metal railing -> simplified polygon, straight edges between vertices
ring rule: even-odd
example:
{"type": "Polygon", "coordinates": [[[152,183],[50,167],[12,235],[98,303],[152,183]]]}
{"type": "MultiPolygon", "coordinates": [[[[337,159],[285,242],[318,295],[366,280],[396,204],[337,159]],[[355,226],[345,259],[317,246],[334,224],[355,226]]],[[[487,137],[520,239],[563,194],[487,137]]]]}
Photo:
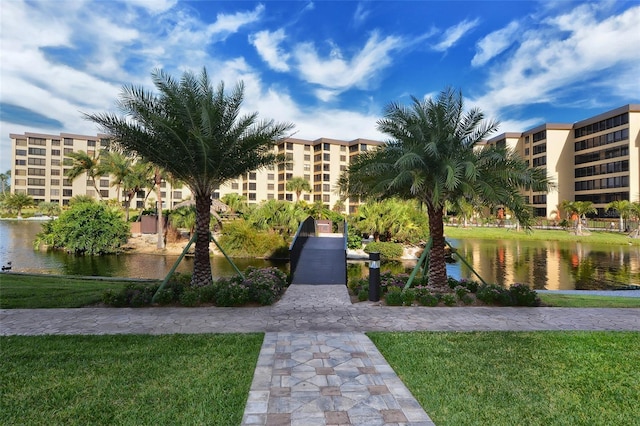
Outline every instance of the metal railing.
{"type": "Polygon", "coordinates": [[[290,254],[290,276],[293,277],[303,248],[308,238],[317,236],[315,219],[311,216],[306,219],[300,225],[289,248],[290,254]]]}

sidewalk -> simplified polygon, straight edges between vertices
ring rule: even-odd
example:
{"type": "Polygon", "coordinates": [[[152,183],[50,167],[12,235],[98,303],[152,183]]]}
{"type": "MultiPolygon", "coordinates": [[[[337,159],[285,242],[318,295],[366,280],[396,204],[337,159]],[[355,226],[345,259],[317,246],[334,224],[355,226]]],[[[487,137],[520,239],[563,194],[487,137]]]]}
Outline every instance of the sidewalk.
{"type": "Polygon", "coordinates": [[[244,413],[243,425],[413,425],[434,425],[364,332],[369,331],[406,331],[421,330],[442,331],[617,330],[640,331],[640,309],[462,307],[458,308],[390,307],[369,303],[351,304],[346,287],[338,285],[291,285],[279,302],[272,306],[253,308],[159,308],[122,309],[102,308],[22,310],[0,310],[0,335],[87,334],[151,334],[249,332],[266,332],[244,413]]]}

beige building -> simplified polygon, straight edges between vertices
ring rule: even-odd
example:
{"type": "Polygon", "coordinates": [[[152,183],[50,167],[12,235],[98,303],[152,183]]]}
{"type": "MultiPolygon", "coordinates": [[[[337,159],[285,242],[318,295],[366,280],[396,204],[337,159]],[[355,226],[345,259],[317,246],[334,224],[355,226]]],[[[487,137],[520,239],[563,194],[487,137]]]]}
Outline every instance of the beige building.
{"type": "MultiPolygon", "coordinates": [[[[309,203],[320,201],[328,208],[333,208],[339,200],[344,203],[344,211],[354,212],[357,207],[357,200],[340,200],[336,186],[340,174],[346,169],[354,155],[380,145],[379,141],[360,139],[349,141],[322,138],[315,140],[288,138],[279,142],[274,148],[275,152],[285,155],[287,162],[246,174],[230,181],[215,191],[214,198],[220,198],[229,193],[237,193],[245,196],[250,205],[271,199],[295,201],[296,194],[286,190],[286,182],[294,177],[302,177],[310,183],[312,189],[311,193],[302,193],[300,198],[309,203]]],[[[65,206],[74,195],[88,195],[95,198],[117,199],[117,190],[110,175],[96,179],[99,197],[92,181],[82,177],[71,181],[65,177],[65,170],[69,169],[72,160],[65,156],[69,153],[83,151],[96,159],[101,149],[109,146],[108,136],[100,134],[93,136],[70,134],[51,135],[26,132],[22,134],[10,134],[12,142],[12,192],[29,194],[37,202],[54,202],[65,206]]],[[[192,197],[187,187],[172,188],[167,182],[161,182],[163,208],[168,208],[192,197]]],[[[132,207],[143,208],[146,192],[140,191],[133,200],[132,207]]],[[[155,201],[155,195],[150,193],[147,202],[155,201]]]]}
{"type": "Polygon", "coordinates": [[[562,201],[591,201],[598,210],[598,217],[606,217],[606,205],[612,201],[619,200],[640,201],[640,104],[630,104],[572,124],[544,124],[521,133],[505,133],[488,140],[489,144],[502,145],[514,149],[533,167],[545,168],[557,186],[556,190],[546,193],[529,192],[525,194],[534,208],[536,216],[552,217],[552,213],[562,201]]]}

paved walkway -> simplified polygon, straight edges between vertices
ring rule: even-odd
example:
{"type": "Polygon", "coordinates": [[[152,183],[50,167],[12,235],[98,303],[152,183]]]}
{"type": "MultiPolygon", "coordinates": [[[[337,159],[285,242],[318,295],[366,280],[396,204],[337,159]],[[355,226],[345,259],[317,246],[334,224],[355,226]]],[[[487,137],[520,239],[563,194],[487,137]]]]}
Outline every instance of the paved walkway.
{"type": "Polygon", "coordinates": [[[443,308],[408,307],[388,307],[370,303],[351,304],[346,287],[337,285],[292,285],[279,302],[272,306],[256,308],[156,308],[122,309],[100,308],[21,310],[0,310],[0,335],[87,334],[155,334],[245,332],[266,332],[243,418],[243,425],[433,425],[430,419],[363,332],[368,331],[398,331],[421,330],[447,331],[532,330],[623,330],[640,331],[640,309],[503,308],[483,307],[443,308]]]}

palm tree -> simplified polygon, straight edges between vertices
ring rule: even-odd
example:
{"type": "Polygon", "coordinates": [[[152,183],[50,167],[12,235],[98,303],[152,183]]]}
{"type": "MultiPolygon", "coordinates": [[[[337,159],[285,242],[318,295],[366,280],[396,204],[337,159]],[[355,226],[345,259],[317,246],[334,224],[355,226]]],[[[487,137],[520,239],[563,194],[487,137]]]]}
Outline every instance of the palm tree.
{"type": "Polygon", "coordinates": [[[238,84],[230,94],[226,94],[222,82],[214,91],[205,68],[198,76],[187,70],[178,81],[159,69],[152,73],[152,79],[159,94],[154,94],[141,87],[129,86],[124,87],[119,99],[119,105],[126,117],[120,117],[109,113],[86,115],[88,119],[98,123],[119,145],[162,168],[187,185],[195,196],[196,208],[196,242],[192,286],[210,285],[212,278],[209,256],[210,232],[210,209],[214,190],[229,180],[283,159],[272,151],[276,141],[283,138],[293,126],[287,123],[275,123],[271,121],[258,121],[257,113],[240,116],[240,110],[244,95],[243,83],[238,84]]]}
{"type": "Polygon", "coordinates": [[[0,173],[0,178],[1,194],[5,194],[5,193],[9,188],[9,183],[11,176],[11,170],[9,170],[5,173],[0,173]]]}
{"type": "Polygon", "coordinates": [[[53,202],[42,202],[38,204],[38,208],[40,212],[49,217],[52,217],[57,216],[60,214],[61,210],[59,203],[53,202]]]}
{"type": "Polygon", "coordinates": [[[597,213],[597,209],[593,205],[592,201],[575,201],[573,202],[569,202],[566,207],[569,212],[574,215],[577,219],[575,220],[576,224],[575,235],[583,235],[582,220],[588,214],[597,213]]]}
{"type": "Polygon", "coordinates": [[[222,202],[228,206],[232,213],[239,213],[246,212],[248,206],[246,197],[241,195],[237,193],[229,193],[224,195],[221,199],[222,202]]]}
{"type": "Polygon", "coordinates": [[[116,198],[119,204],[122,201],[120,197],[122,185],[126,177],[130,173],[130,169],[133,163],[133,159],[130,157],[117,150],[103,150],[100,155],[100,160],[98,168],[99,173],[102,175],[106,174],[111,175],[111,186],[115,186],[117,193],[116,198]]]}
{"type": "Polygon", "coordinates": [[[129,215],[130,205],[133,198],[137,193],[144,189],[154,185],[154,174],[153,165],[147,162],[140,161],[133,164],[130,168],[128,172],[124,177],[122,183],[123,190],[126,198],[125,202],[126,220],[129,221],[129,215]]]}
{"type": "Polygon", "coordinates": [[[20,193],[16,192],[16,193],[5,196],[4,202],[5,206],[11,210],[17,210],[17,219],[22,219],[22,209],[26,207],[30,207],[35,205],[34,199],[30,196],[24,193],[20,193]]]}
{"type": "Polygon", "coordinates": [[[65,155],[71,159],[72,159],[72,167],[66,170],[64,174],[72,181],[84,174],[86,174],[87,179],[91,181],[96,192],[99,198],[102,199],[102,197],[96,183],[96,178],[100,176],[99,164],[97,159],[89,155],[85,152],[81,150],[76,152],[71,152],[65,155]]]}
{"type": "Polygon", "coordinates": [[[632,213],[632,203],[628,200],[615,200],[606,205],[607,209],[611,209],[617,211],[619,215],[619,231],[622,232],[625,230],[625,221],[629,219],[632,213]]]}
{"type": "Polygon", "coordinates": [[[420,100],[414,97],[410,106],[392,103],[386,107],[384,117],[377,122],[378,130],[390,136],[390,140],[377,150],[363,153],[356,157],[340,180],[340,186],[348,195],[383,197],[394,195],[410,199],[416,199],[426,206],[432,243],[429,255],[429,286],[445,288],[447,284],[445,256],[444,219],[445,200],[457,200],[463,197],[476,198],[488,207],[500,205],[509,208],[520,222],[529,229],[532,221],[532,210],[525,203],[520,190],[546,191],[550,187],[545,171],[537,168],[531,170],[516,153],[502,148],[487,146],[480,149],[479,144],[498,127],[494,121],[485,122],[483,113],[475,108],[465,112],[461,93],[448,88],[435,99],[420,100]]]}
{"type": "Polygon", "coordinates": [[[311,192],[311,185],[307,180],[302,177],[293,177],[287,181],[286,186],[286,190],[291,192],[295,192],[296,196],[296,202],[298,202],[300,198],[302,191],[311,192]]]}

